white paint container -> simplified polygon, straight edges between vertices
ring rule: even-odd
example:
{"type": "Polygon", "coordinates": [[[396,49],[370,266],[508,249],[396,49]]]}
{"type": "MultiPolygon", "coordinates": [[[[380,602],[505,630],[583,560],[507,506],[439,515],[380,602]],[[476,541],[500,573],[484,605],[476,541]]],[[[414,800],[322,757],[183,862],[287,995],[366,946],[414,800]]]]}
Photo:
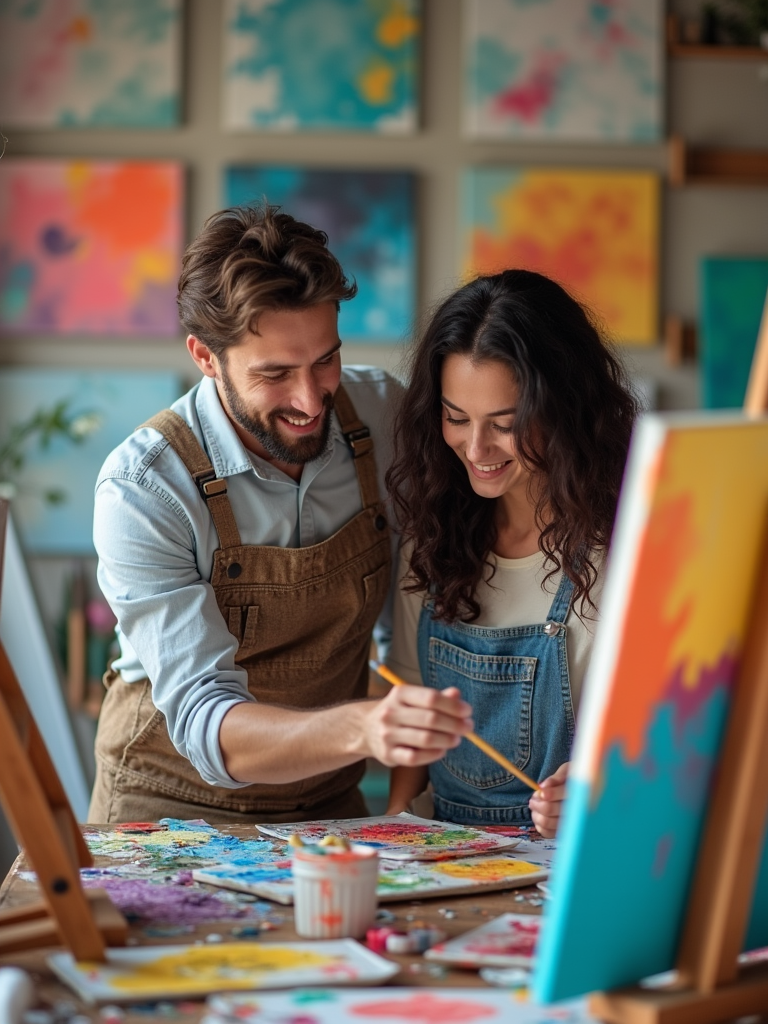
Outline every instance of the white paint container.
{"type": "Polygon", "coordinates": [[[326,939],[346,937],[360,938],[374,925],[377,906],[378,855],[376,850],[358,845],[348,850],[329,848],[322,854],[298,848],[293,851],[294,906],[296,931],[301,937],[326,939]]]}

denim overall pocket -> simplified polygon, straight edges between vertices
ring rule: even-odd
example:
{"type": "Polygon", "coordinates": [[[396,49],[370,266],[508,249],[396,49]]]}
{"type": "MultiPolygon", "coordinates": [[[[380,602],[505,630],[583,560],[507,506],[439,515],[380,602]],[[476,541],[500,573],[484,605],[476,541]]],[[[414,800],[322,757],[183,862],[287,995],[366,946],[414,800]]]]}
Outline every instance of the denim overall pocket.
{"type": "MultiPolygon", "coordinates": [[[[430,636],[428,651],[428,686],[441,689],[451,686],[459,689],[464,700],[472,706],[476,732],[522,770],[526,767],[531,757],[532,707],[537,658],[526,656],[488,655],[472,653],[438,638],[430,636]]],[[[441,764],[456,778],[480,790],[508,784],[514,777],[465,738],[459,746],[446,752],[441,764]]]]}

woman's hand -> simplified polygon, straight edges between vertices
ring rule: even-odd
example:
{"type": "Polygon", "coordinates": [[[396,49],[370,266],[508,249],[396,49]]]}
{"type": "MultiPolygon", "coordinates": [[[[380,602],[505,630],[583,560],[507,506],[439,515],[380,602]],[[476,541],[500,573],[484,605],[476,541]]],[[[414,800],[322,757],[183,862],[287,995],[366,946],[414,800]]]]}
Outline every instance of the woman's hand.
{"type": "Polygon", "coordinates": [[[559,767],[556,772],[540,783],[540,793],[536,793],[530,798],[529,803],[533,822],[538,832],[545,838],[554,838],[557,832],[565,796],[565,785],[570,765],[569,761],[559,767]]]}

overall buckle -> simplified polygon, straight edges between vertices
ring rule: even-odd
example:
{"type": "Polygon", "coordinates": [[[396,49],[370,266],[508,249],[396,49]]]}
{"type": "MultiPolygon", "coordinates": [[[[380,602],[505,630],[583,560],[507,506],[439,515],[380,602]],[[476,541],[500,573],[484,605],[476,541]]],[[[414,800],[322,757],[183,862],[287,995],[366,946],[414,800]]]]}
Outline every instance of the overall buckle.
{"type": "Polygon", "coordinates": [[[343,432],[344,439],[352,451],[354,459],[372,450],[373,444],[369,428],[365,426],[343,432]]]}
{"type": "Polygon", "coordinates": [[[227,483],[225,478],[217,478],[215,469],[211,469],[195,475],[195,482],[202,496],[206,502],[211,498],[219,495],[227,493],[227,483]]]}

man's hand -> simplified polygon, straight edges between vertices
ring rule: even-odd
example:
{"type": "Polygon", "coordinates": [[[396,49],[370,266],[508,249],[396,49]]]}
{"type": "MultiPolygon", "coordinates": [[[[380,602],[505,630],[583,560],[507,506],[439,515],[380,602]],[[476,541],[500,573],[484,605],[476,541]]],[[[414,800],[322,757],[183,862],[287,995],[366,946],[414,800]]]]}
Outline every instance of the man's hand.
{"type": "Polygon", "coordinates": [[[426,765],[440,759],[447,750],[459,745],[463,736],[473,730],[472,710],[469,704],[462,700],[458,689],[453,687],[440,691],[428,687],[407,685],[394,687],[386,697],[372,705],[365,722],[365,742],[373,757],[389,767],[426,765]]]}
{"type": "Polygon", "coordinates": [[[565,784],[571,762],[566,762],[558,768],[556,772],[539,784],[541,792],[535,794],[530,798],[529,803],[533,822],[538,832],[545,838],[554,838],[558,828],[565,796],[565,784]]]}

